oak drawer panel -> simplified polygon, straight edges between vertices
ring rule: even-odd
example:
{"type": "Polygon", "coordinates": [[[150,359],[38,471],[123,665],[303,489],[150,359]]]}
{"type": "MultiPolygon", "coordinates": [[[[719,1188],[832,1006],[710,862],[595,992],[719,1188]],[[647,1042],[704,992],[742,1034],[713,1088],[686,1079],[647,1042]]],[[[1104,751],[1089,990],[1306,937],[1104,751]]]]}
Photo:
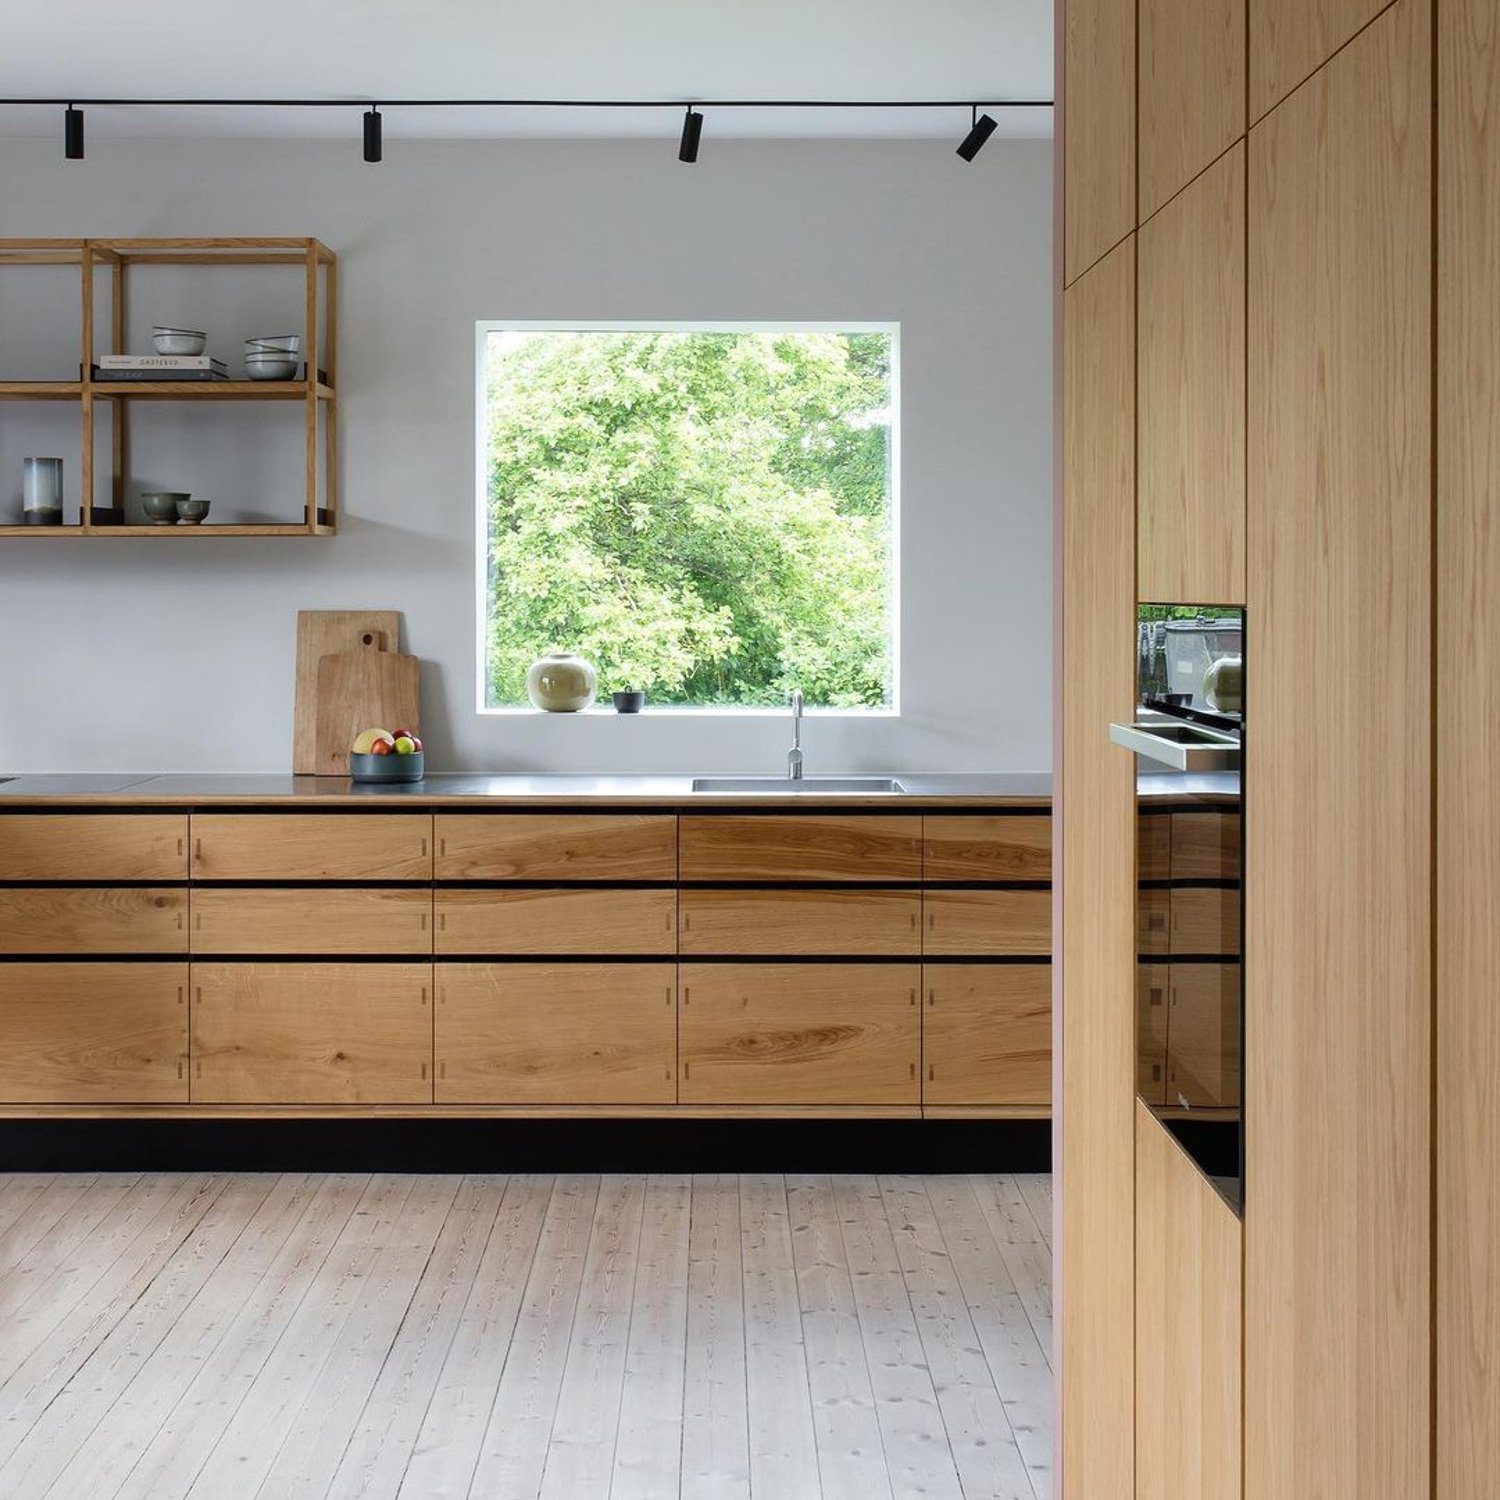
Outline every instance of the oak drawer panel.
{"type": "Polygon", "coordinates": [[[210,814],[192,816],[192,875],[201,879],[323,880],[430,879],[432,820],[427,814],[210,814]]]}
{"type": "Polygon", "coordinates": [[[437,1063],[436,1101],[440,1103],[547,1104],[662,1104],[676,1100],[676,970],[674,964],[442,964],[437,965],[436,1055],[437,1063]]]}
{"type": "Polygon", "coordinates": [[[435,820],[437,847],[436,875],[439,880],[469,879],[547,881],[582,880],[619,881],[673,881],[676,877],[676,817],[671,814],[614,814],[592,815],[505,814],[480,815],[438,814],[435,820]]]}
{"type": "Polygon", "coordinates": [[[1166,1103],[1167,1043],[1169,1008],[1170,965],[1163,963],[1138,963],[1137,968],[1136,1090],[1142,1100],[1154,1106],[1166,1103]]]}
{"type": "Polygon", "coordinates": [[[919,1101],[920,1011],[917,1003],[921,974],[917,964],[687,964],[681,966],[679,1102],[696,1104],[909,1105],[919,1101]]]}
{"type": "Polygon", "coordinates": [[[202,954],[427,955],[432,949],[431,916],[432,895],[428,889],[247,887],[243,888],[197,888],[192,894],[191,951],[202,954]]]}
{"type": "Polygon", "coordinates": [[[1171,875],[1171,814],[1153,814],[1142,810],[1137,817],[1137,880],[1168,880],[1171,875]]]}
{"type": "Polygon", "coordinates": [[[1174,954],[1234,955],[1240,952],[1240,893],[1238,889],[1217,887],[1174,887],[1171,893],[1170,951],[1174,954]]]}
{"type": "Polygon", "coordinates": [[[9,878],[30,880],[105,881],[186,879],[188,872],[187,845],[188,821],[187,814],[103,814],[75,815],[43,814],[0,814],[0,866],[9,878]]]}
{"type": "Polygon", "coordinates": [[[780,889],[687,889],[681,893],[679,951],[685,955],[858,956],[920,956],[920,892],[914,890],[866,889],[786,890],[780,889]]]}
{"type": "Polygon", "coordinates": [[[107,886],[79,888],[0,888],[0,954],[179,954],[188,952],[188,891],[182,887],[107,886]]]}
{"type": "Polygon", "coordinates": [[[439,889],[435,892],[436,952],[446,955],[638,955],[671,954],[676,952],[677,893],[672,889],[628,888],[609,890],[557,888],[476,889],[439,889]]]}
{"type": "Polygon", "coordinates": [[[192,967],[192,1100],[196,1103],[251,1104],[343,1104],[422,1103],[431,1101],[431,965],[427,963],[194,963],[192,967]]]}
{"type": "Polygon", "coordinates": [[[188,967],[186,963],[21,963],[0,964],[0,1103],[187,1103],[188,1006],[188,967]]]}
{"type": "Polygon", "coordinates": [[[1241,999],[1240,968],[1238,964],[1177,964],[1171,965],[1169,986],[1170,1008],[1167,1038],[1167,1104],[1199,1107],[1232,1106],[1240,1104],[1240,1021],[1241,999]]]}
{"type": "Polygon", "coordinates": [[[1041,814],[1006,816],[928,816],[924,818],[924,878],[927,882],[1050,880],[1052,828],[1050,815],[1041,814]]]}
{"type": "Polygon", "coordinates": [[[788,815],[746,816],[705,814],[680,817],[679,862],[683,881],[861,881],[866,883],[921,880],[920,817],[908,816],[806,816],[788,815]]]}
{"type": "Polygon", "coordinates": [[[1171,815],[1171,874],[1173,879],[1218,879],[1239,880],[1241,872],[1241,815],[1237,807],[1233,812],[1181,812],[1171,815]]]}
{"type": "Polygon", "coordinates": [[[1051,1103],[1051,965],[927,965],[924,969],[926,1000],[923,1016],[924,1103],[947,1105],[1041,1105],[1051,1103]]]}
{"type": "Polygon", "coordinates": [[[923,896],[925,913],[924,952],[927,956],[1046,956],[1051,953],[1051,890],[927,890],[923,896]]]}

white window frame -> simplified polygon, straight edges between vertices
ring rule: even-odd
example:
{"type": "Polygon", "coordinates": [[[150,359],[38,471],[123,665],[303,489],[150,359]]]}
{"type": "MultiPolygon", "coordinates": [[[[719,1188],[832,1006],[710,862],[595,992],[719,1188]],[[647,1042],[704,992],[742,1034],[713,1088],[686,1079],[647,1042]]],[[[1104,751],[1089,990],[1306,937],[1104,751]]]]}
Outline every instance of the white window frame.
{"type": "MultiPolygon", "coordinates": [[[[808,716],[862,720],[900,717],[902,620],[901,587],[902,506],[901,501],[901,333],[899,320],[693,320],[489,319],[475,322],[475,406],[474,429],[475,498],[475,712],[482,716],[533,715],[541,712],[528,704],[492,706],[486,702],[486,625],[488,614],[487,441],[487,340],[492,332],[681,332],[696,333],[783,332],[880,333],[891,339],[890,518],[889,576],[890,640],[890,702],[877,708],[807,707],[808,716]]],[[[716,705],[653,705],[648,701],[645,714],[713,718],[783,717],[785,707],[716,705]]],[[[614,716],[612,708],[595,703],[586,713],[614,716]]]]}

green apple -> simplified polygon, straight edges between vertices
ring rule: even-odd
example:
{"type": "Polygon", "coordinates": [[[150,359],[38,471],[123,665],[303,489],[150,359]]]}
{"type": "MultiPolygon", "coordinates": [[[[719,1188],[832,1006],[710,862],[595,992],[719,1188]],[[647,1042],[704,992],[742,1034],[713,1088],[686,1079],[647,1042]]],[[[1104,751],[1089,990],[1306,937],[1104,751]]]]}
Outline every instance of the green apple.
{"type": "Polygon", "coordinates": [[[395,738],[393,747],[396,754],[401,755],[409,755],[417,752],[418,746],[416,741],[409,735],[402,735],[395,738]]]}

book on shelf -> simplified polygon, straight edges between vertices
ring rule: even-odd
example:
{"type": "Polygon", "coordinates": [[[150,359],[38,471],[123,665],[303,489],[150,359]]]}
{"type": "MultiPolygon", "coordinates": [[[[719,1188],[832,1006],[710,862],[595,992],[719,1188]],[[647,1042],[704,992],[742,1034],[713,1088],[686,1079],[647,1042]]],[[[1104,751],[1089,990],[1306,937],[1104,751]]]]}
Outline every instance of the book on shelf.
{"type": "Polygon", "coordinates": [[[104,367],[96,364],[93,368],[93,380],[97,383],[120,382],[131,383],[202,381],[210,382],[227,380],[227,373],[223,367],[177,369],[104,367]]]}
{"type": "Polygon", "coordinates": [[[96,368],[100,371],[156,371],[175,376],[178,372],[207,371],[225,373],[227,369],[225,362],[208,355],[139,355],[105,354],[98,357],[96,368]]]}

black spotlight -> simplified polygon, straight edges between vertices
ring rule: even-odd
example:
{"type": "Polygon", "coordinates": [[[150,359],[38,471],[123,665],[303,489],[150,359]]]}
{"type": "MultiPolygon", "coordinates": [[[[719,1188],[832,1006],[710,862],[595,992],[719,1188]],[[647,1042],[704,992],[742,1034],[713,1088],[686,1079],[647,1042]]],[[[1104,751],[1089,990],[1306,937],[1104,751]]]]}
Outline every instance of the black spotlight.
{"type": "Polygon", "coordinates": [[[967,162],[972,162],[997,127],[997,121],[988,114],[979,115],[977,106],[974,106],[971,128],[961,143],[956,149],[957,154],[967,162]]]}
{"type": "Polygon", "coordinates": [[[372,108],[363,114],[363,158],[366,163],[377,163],[383,160],[382,119],[377,108],[372,108]]]}
{"type": "Polygon", "coordinates": [[[84,114],[82,110],[70,105],[65,112],[65,158],[69,160],[83,160],[85,155],[84,136],[84,114]]]}
{"type": "Polygon", "coordinates": [[[697,159],[704,117],[689,106],[683,124],[678,156],[679,161],[686,163],[695,163],[697,159]]]}

